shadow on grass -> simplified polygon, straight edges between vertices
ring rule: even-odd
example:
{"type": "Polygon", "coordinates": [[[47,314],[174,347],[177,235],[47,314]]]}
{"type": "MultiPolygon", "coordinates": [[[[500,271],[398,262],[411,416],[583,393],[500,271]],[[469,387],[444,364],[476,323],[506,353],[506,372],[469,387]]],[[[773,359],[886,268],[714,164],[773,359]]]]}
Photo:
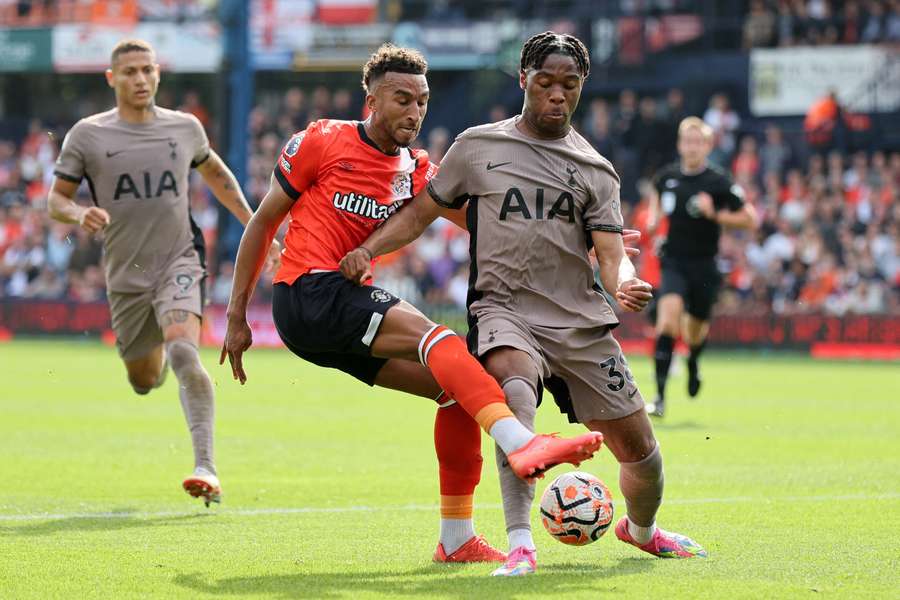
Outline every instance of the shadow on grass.
{"type": "Polygon", "coordinates": [[[174,584],[196,593],[220,596],[269,595],[275,598],[332,598],[351,597],[360,592],[388,597],[419,596],[450,598],[519,598],[546,597],[587,591],[596,596],[621,594],[629,591],[620,584],[608,584],[605,577],[609,575],[618,576],[645,573],[658,561],[648,558],[624,558],[611,567],[596,566],[574,563],[559,563],[540,566],[536,575],[518,578],[490,577],[491,565],[431,565],[409,571],[316,572],[238,577],[209,580],[199,574],[177,574],[173,580],[174,584]]]}
{"type": "Polygon", "coordinates": [[[69,532],[101,532],[165,526],[183,525],[202,521],[215,513],[200,513],[188,515],[177,515],[157,517],[142,517],[136,510],[115,510],[101,516],[81,515],[52,520],[13,525],[0,524],[0,536],[44,536],[69,532]],[[128,513],[137,513],[133,517],[128,513]]]}

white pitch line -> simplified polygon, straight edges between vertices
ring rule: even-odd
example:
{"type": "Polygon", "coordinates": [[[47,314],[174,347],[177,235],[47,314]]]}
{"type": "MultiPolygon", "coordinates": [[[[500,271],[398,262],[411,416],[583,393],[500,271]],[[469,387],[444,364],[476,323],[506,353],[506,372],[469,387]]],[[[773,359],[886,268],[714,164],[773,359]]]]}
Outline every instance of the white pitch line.
{"type": "MultiPolygon", "coordinates": [[[[436,505],[401,505],[380,507],[364,506],[336,507],[309,507],[212,510],[208,512],[188,511],[132,512],[65,513],[8,514],[0,516],[0,521],[26,521],[72,519],[140,519],[199,516],[251,516],[370,512],[390,512],[437,511],[440,507],[436,505]]],[[[690,498],[666,500],[663,505],[726,504],[732,504],[752,502],[765,504],[783,502],[833,502],[887,500],[900,499],[900,491],[874,494],[820,495],[765,497],[742,496],[715,498],[690,498]]],[[[474,507],[480,510],[497,509],[502,508],[502,504],[479,504],[474,507]]]]}

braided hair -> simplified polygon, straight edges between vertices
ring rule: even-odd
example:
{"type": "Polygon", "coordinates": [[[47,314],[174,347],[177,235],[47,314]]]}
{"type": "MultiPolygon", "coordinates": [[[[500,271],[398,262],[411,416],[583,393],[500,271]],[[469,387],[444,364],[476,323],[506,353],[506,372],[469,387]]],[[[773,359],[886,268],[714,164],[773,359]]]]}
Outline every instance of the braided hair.
{"type": "Polygon", "coordinates": [[[540,69],[548,56],[555,53],[567,55],[573,58],[582,76],[587,77],[590,70],[590,63],[588,50],[580,40],[572,35],[547,31],[533,36],[526,41],[521,52],[520,69],[526,71],[531,68],[540,69]]]}

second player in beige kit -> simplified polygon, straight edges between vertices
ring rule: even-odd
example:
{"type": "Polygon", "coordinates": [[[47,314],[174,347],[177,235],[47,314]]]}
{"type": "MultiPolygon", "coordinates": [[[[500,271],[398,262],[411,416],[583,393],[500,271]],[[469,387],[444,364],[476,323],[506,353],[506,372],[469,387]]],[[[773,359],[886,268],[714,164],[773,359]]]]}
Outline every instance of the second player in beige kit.
{"type": "Polygon", "coordinates": [[[68,132],[58,159],[48,204],[51,216],[60,221],[77,224],[90,234],[103,234],[108,300],[118,349],[135,393],[146,394],[162,385],[169,365],[174,372],[194,451],[194,473],[182,481],[185,491],[209,504],[220,500],[221,490],[213,458],[214,389],[198,353],[203,303],[203,283],[206,273],[202,234],[190,217],[189,176],[195,167],[218,200],[245,225],[253,215],[233,174],[211,148],[201,124],[193,115],[157,107],[154,100],[160,72],[152,46],[140,40],[123,40],[113,49],[106,82],[115,90],[116,108],[82,119],[68,132]],[[74,202],[80,181],[87,179],[93,205],[85,207],[74,202]]]}
{"type": "Polygon", "coordinates": [[[471,128],[462,133],[446,154],[436,177],[429,184],[429,192],[438,204],[451,209],[466,207],[472,249],[469,297],[469,348],[479,357],[498,347],[512,347],[528,353],[539,367],[561,410],[574,422],[617,419],[643,408],[643,402],[619,345],[609,332],[619,321],[596,282],[588,254],[591,230],[622,233],[618,178],[609,162],[598,154],[574,129],[558,140],[538,140],[524,136],[516,127],[517,118],[471,128]]]}
{"type": "Polygon", "coordinates": [[[120,118],[116,109],[82,119],[67,133],[55,170],[55,176],[74,182],[88,179],[93,203],[109,214],[110,220],[103,237],[107,287],[112,323],[120,355],[126,360],[138,359],[163,343],[161,327],[162,315],[173,310],[184,310],[201,318],[203,305],[203,281],[206,275],[203,236],[189,214],[189,172],[210,157],[209,143],[202,126],[196,118],[185,113],[153,106],[154,120],[144,123],[130,123],[120,118]]]}

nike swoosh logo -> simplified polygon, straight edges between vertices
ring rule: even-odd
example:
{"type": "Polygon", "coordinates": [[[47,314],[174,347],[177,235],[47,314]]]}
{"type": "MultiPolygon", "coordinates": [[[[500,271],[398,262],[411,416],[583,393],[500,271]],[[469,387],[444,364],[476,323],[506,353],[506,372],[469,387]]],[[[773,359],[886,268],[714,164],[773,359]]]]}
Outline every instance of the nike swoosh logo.
{"type": "Polygon", "coordinates": [[[106,151],[106,156],[108,157],[112,157],[116,155],[120,154],[126,151],[127,150],[121,150],[114,152],[106,151]]]}
{"type": "Polygon", "coordinates": [[[493,164],[492,165],[489,161],[487,165],[487,170],[489,171],[502,166],[506,165],[511,164],[511,161],[501,163],[493,164]]]}
{"type": "Polygon", "coordinates": [[[637,392],[637,389],[635,389],[628,393],[628,398],[630,399],[634,397],[637,392]]]}

